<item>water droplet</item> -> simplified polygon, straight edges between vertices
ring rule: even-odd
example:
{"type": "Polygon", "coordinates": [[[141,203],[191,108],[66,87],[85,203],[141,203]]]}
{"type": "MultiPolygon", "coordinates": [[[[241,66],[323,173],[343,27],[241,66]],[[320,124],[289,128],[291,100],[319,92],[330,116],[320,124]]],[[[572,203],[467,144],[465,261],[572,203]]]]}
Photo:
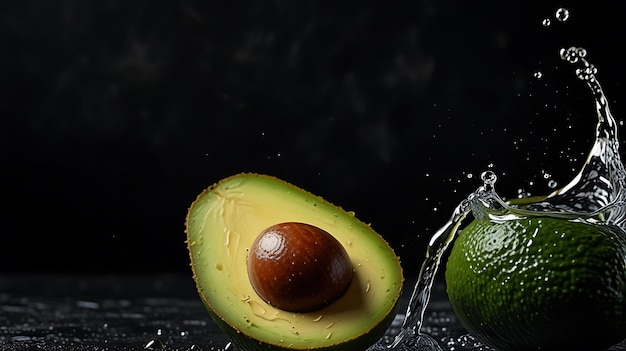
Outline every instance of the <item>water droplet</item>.
{"type": "Polygon", "coordinates": [[[536,79],[540,79],[543,78],[543,72],[541,71],[536,71],[533,73],[533,77],[536,79]]]}
{"type": "Polygon", "coordinates": [[[481,180],[483,181],[485,185],[494,185],[497,179],[497,175],[492,171],[484,171],[481,175],[481,180]]]}
{"type": "Polygon", "coordinates": [[[564,8],[558,8],[555,13],[555,17],[558,21],[563,22],[567,21],[569,19],[570,15],[570,13],[568,9],[564,8]]]}
{"type": "Polygon", "coordinates": [[[547,27],[551,26],[551,20],[548,18],[544,18],[542,21],[542,25],[545,27],[547,27]]]}
{"type": "Polygon", "coordinates": [[[576,63],[581,59],[586,57],[587,53],[586,49],[578,47],[570,47],[566,49],[565,48],[561,48],[559,52],[560,56],[562,59],[571,63],[576,63]]]}
{"type": "Polygon", "coordinates": [[[144,349],[154,350],[158,350],[166,348],[165,347],[165,345],[158,339],[151,339],[144,347],[144,349]]]}

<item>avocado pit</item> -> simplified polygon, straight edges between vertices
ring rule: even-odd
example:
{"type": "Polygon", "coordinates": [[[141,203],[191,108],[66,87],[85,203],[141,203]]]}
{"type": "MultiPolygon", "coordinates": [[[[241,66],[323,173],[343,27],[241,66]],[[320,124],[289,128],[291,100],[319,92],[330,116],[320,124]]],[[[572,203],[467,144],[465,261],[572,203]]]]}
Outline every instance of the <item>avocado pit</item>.
{"type": "Polygon", "coordinates": [[[352,281],[353,269],[349,256],[340,242],[327,232],[315,226],[303,223],[285,222],[268,227],[259,234],[251,245],[247,266],[249,280],[256,293],[270,305],[283,310],[293,312],[307,312],[320,309],[330,304],[343,295],[352,281]]]}

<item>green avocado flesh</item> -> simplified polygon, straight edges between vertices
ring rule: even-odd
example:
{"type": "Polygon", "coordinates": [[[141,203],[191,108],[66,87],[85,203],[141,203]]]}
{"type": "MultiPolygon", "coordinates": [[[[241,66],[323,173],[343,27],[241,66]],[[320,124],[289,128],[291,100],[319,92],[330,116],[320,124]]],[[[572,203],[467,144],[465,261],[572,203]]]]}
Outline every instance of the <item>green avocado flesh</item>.
{"type": "Polygon", "coordinates": [[[256,174],[240,174],[225,179],[202,192],[190,207],[186,223],[187,241],[194,277],[200,296],[212,317],[224,332],[228,334],[239,347],[245,350],[364,350],[382,336],[394,318],[403,283],[402,270],[398,258],[386,242],[369,226],[356,219],[353,213],[345,211],[321,198],[274,177],[256,174]],[[265,228],[283,222],[298,222],[311,224],[330,233],[343,245],[349,256],[354,269],[353,279],[345,294],[329,305],[313,312],[299,313],[283,311],[268,304],[256,294],[249,280],[246,267],[248,252],[253,241],[265,228]]]}

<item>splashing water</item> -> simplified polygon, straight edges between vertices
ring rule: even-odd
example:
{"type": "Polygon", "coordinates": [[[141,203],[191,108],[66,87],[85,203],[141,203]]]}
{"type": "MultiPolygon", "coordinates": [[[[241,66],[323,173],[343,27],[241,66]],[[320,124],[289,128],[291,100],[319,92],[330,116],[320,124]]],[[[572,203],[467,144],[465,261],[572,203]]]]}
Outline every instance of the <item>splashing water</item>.
{"type": "MultiPolygon", "coordinates": [[[[576,219],[602,222],[615,225],[626,231],[626,171],[619,154],[619,141],[617,135],[617,124],[610,111],[605,94],[596,78],[597,69],[586,60],[587,51],[582,48],[571,47],[559,51],[562,59],[576,66],[576,76],[585,82],[592,92],[595,101],[597,118],[596,139],[582,168],[572,181],[563,187],[546,196],[523,198],[507,202],[495,192],[496,174],[491,171],[484,172],[481,176],[483,184],[456,207],[449,221],[433,235],[427,247],[426,256],[406,312],[406,316],[400,332],[391,344],[385,345],[381,342],[371,347],[368,351],[397,350],[415,351],[428,350],[442,350],[441,346],[431,337],[420,332],[434,279],[444,253],[454,239],[459,228],[463,221],[470,213],[477,218],[488,218],[499,221],[531,216],[549,216],[566,219],[576,219]]],[[[563,21],[568,19],[569,13],[560,12],[558,18],[563,21]]]]}

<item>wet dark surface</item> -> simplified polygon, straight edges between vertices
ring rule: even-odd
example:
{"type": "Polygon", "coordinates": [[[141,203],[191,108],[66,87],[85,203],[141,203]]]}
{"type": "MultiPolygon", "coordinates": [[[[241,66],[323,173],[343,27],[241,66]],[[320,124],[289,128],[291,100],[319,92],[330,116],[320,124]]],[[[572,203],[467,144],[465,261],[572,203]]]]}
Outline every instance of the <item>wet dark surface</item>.
{"type": "Polygon", "coordinates": [[[73,277],[51,276],[5,276],[0,283],[0,350],[139,350],[151,345],[154,350],[162,345],[169,350],[212,350],[225,347],[228,340],[211,321],[197,294],[191,277],[181,275],[73,277]]]}
{"type": "MultiPolygon", "coordinates": [[[[192,277],[184,275],[99,276],[20,275],[0,276],[0,350],[109,350],[113,351],[155,349],[188,351],[197,350],[223,350],[230,341],[213,323],[197,295],[192,277]]],[[[447,350],[488,350],[465,332],[456,319],[448,302],[442,283],[440,281],[435,287],[430,306],[427,312],[423,331],[432,336],[447,350]]],[[[400,313],[390,328],[388,335],[396,333],[404,317],[400,313]]],[[[399,311],[404,312],[409,293],[405,290],[399,311]]],[[[623,343],[610,350],[626,350],[623,343]]],[[[407,287],[414,282],[409,280],[407,287]]]]}
{"type": "MultiPolygon", "coordinates": [[[[222,350],[230,341],[213,323],[197,295],[192,277],[183,275],[164,275],[76,277],[49,275],[44,276],[26,275],[1,276],[0,285],[0,350],[135,350],[164,348],[168,350],[222,350]]],[[[440,315],[439,322],[450,326],[450,321],[444,315],[440,315]]],[[[445,305],[434,303],[441,311],[445,311],[445,305]]],[[[401,323],[399,318],[394,324],[401,323]]]]}

